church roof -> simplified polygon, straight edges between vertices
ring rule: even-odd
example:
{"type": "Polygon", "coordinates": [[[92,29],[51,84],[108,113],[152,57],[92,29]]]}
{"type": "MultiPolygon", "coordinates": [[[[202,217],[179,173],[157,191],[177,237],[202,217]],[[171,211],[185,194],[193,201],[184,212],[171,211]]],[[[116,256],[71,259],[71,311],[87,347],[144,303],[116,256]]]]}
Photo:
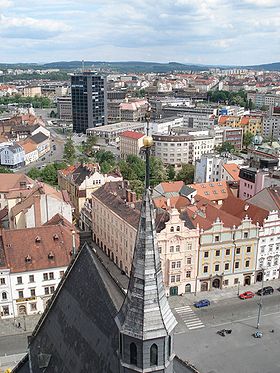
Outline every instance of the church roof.
{"type": "Polygon", "coordinates": [[[177,322],[170,308],[166,298],[161,267],[156,238],[154,216],[154,210],[150,191],[148,188],[144,195],[142,203],[141,212],[136,241],[129,285],[127,295],[120,311],[116,319],[120,332],[144,340],[166,336],[173,331],[177,322]]]}
{"type": "MultiPolygon", "coordinates": [[[[29,357],[32,367],[32,373],[41,373],[43,367],[45,373],[61,372],[82,373],[115,373],[119,372],[118,359],[116,354],[118,343],[118,333],[114,318],[123,301],[124,296],[121,290],[111,278],[90,247],[85,244],[72,263],[51,300],[50,304],[40,320],[32,335],[29,347],[29,357]]],[[[23,365],[13,371],[22,373],[29,372],[23,365]]]]}

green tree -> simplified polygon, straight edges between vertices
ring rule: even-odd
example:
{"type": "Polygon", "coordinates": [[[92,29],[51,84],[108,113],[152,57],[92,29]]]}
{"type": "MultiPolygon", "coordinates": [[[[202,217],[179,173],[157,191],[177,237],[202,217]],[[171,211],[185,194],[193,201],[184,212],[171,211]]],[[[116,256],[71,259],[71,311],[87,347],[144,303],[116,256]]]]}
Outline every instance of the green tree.
{"type": "Polygon", "coordinates": [[[177,173],[176,178],[176,180],[181,180],[185,182],[185,184],[192,184],[194,180],[194,166],[191,164],[182,164],[182,166],[181,170],[177,173]]]}
{"type": "Polygon", "coordinates": [[[73,164],[76,158],[76,151],[73,140],[71,136],[69,136],[66,141],[64,146],[63,159],[67,162],[71,164],[73,164]]]}
{"type": "Polygon", "coordinates": [[[83,145],[82,143],[82,152],[83,152],[87,155],[91,157],[94,156],[95,151],[94,151],[93,147],[96,145],[97,141],[97,137],[95,136],[88,136],[86,141],[83,145]]]}
{"type": "Polygon", "coordinates": [[[168,180],[173,181],[175,177],[176,173],[175,171],[175,167],[172,165],[168,165],[167,168],[167,174],[168,180]]]}
{"type": "Polygon", "coordinates": [[[254,135],[250,132],[249,131],[245,133],[244,132],[243,139],[243,145],[247,151],[248,146],[252,144],[253,139],[254,135]]]}
{"type": "Polygon", "coordinates": [[[0,167],[0,173],[13,173],[13,171],[5,167],[1,166],[0,167]]]}
{"type": "Polygon", "coordinates": [[[151,157],[150,160],[150,180],[151,186],[154,186],[162,182],[167,180],[167,175],[166,170],[162,162],[159,158],[155,157],[151,157]]]}
{"type": "Polygon", "coordinates": [[[27,174],[30,178],[34,180],[37,179],[37,180],[41,179],[41,171],[37,168],[36,167],[32,167],[28,172],[27,174]]]}
{"type": "Polygon", "coordinates": [[[215,149],[219,154],[226,153],[233,153],[235,148],[230,142],[225,142],[219,146],[218,145],[215,149]]]}
{"type": "Polygon", "coordinates": [[[57,170],[54,164],[49,164],[44,168],[42,169],[41,174],[41,180],[46,183],[52,185],[57,185],[58,181],[57,174],[57,170]]]}
{"type": "Polygon", "coordinates": [[[137,197],[138,198],[142,197],[142,196],[144,192],[144,182],[139,180],[131,180],[129,181],[131,189],[136,193],[137,197]]]}

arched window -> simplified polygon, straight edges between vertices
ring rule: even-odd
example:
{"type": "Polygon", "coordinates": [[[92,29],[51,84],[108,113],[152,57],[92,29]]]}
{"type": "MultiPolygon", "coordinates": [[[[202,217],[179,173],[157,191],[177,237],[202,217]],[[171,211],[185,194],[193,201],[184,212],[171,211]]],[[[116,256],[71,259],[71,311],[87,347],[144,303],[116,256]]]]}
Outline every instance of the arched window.
{"type": "Polygon", "coordinates": [[[150,349],[150,366],[158,365],[158,348],[156,344],[153,344],[150,349]]]}
{"type": "Polygon", "coordinates": [[[2,292],[2,300],[6,300],[7,298],[7,293],[6,292],[2,292]]]}
{"type": "Polygon", "coordinates": [[[137,348],[135,343],[131,343],[130,346],[130,364],[138,366],[137,365],[137,348]]]}
{"type": "Polygon", "coordinates": [[[170,232],[174,232],[174,227],[172,226],[171,225],[170,232]]]}

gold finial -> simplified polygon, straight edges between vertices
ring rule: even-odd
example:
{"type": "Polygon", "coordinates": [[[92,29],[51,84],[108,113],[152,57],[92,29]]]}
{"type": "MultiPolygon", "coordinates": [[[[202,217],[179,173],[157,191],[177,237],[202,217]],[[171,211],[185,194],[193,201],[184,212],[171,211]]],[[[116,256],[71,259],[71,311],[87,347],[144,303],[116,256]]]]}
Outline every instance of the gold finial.
{"type": "Polygon", "coordinates": [[[143,140],[143,144],[145,148],[150,148],[153,144],[153,138],[150,136],[145,136],[143,140]]]}

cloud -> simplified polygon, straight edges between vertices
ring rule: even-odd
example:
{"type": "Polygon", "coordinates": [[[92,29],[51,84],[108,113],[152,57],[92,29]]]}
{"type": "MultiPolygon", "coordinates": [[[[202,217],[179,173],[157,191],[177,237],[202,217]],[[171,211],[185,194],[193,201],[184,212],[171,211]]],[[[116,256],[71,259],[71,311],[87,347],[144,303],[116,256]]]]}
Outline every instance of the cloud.
{"type": "Polygon", "coordinates": [[[280,37],[277,32],[279,23],[280,0],[164,0],[152,2],[147,0],[39,0],[15,0],[0,0],[0,24],[1,54],[7,59],[19,61],[26,58],[36,61],[49,61],[61,59],[121,60],[138,59],[160,61],[167,61],[171,60],[188,62],[234,64],[249,64],[272,61],[279,58],[278,54],[280,41],[280,37]]]}

